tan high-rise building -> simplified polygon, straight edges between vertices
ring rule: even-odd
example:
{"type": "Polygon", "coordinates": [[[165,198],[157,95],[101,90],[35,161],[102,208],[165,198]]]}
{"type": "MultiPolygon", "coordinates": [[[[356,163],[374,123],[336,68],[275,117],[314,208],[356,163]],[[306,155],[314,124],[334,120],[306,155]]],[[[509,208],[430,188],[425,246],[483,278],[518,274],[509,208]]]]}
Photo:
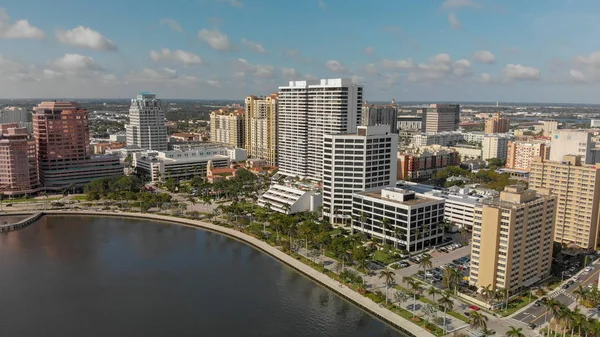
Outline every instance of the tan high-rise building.
{"type": "Polygon", "coordinates": [[[246,105],[245,122],[245,145],[249,158],[256,158],[265,160],[268,165],[277,165],[277,150],[278,134],[277,130],[278,116],[278,96],[276,93],[266,97],[248,96],[245,101],[246,105]]]}
{"type": "Polygon", "coordinates": [[[561,162],[546,161],[541,158],[535,158],[531,164],[529,185],[532,189],[547,188],[557,197],[556,221],[554,235],[554,241],[568,246],[589,249],[597,248],[598,243],[600,188],[600,169],[593,165],[582,164],[581,156],[566,155],[561,162]]]}
{"type": "Polygon", "coordinates": [[[428,108],[423,108],[423,113],[422,132],[427,133],[436,133],[446,131],[454,131],[458,129],[460,121],[460,104],[430,104],[428,108]]]}
{"type": "Polygon", "coordinates": [[[507,289],[514,292],[531,285],[543,279],[550,274],[551,268],[553,243],[552,236],[554,225],[554,216],[556,199],[546,190],[526,190],[524,186],[515,185],[506,187],[499,197],[485,200],[475,206],[474,215],[469,283],[480,288],[490,285],[492,289],[507,289]]]}
{"type": "Polygon", "coordinates": [[[210,133],[212,142],[222,143],[234,146],[240,148],[245,148],[244,109],[240,109],[232,110],[225,108],[213,111],[210,113],[210,133]]]}
{"type": "Polygon", "coordinates": [[[494,116],[487,119],[485,123],[485,133],[487,134],[498,133],[504,133],[508,132],[510,120],[506,118],[501,117],[498,114],[494,116]]]}
{"type": "Polygon", "coordinates": [[[546,143],[542,141],[510,141],[508,144],[506,167],[512,169],[526,170],[529,171],[531,164],[535,157],[540,157],[545,158],[546,154],[546,143]]]}

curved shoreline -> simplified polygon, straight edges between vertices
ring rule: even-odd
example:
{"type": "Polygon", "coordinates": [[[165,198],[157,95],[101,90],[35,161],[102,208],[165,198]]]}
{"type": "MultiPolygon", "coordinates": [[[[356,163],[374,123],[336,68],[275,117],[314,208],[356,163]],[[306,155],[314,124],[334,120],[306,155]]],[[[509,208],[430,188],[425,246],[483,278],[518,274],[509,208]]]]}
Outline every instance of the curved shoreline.
{"type": "Polygon", "coordinates": [[[316,270],[309,266],[263,241],[244,233],[228,228],[201,221],[162,215],[142,213],[115,212],[97,211],[84,211],[64,210],[56,211],[49,210],[41,211],[42,215],[76,215],[83,216],[116,217],[143,219],[166,222],[192,227],[198,228],[221,234],[245,243],[267,254],[297,271],[349,301],[400,331],[411,336],[429,336],[433,337],[434,335],[428,331],[383,307],[350,289],[316,270]]]}

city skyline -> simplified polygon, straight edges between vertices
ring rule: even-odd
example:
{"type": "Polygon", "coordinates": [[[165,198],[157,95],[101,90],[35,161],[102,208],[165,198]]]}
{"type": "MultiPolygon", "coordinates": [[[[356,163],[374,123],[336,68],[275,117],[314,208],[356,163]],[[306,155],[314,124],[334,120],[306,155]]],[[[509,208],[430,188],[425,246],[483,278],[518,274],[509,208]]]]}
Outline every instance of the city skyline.
{"type": "Polygon", "coordinates": [[[0,37],[4,46],[0,59],[0,72],[7,80],[0,85],[4,98],[62,97],[83,98],[127,98],[142,90],[158,92],[165,98],[242,99],[250,94],[269,95],[290,80],[348,77],[365,87],[365,101],[454,101],[568,102],[599,103],[594,97],[600,78],[600,53],[582,42],[592,38],[599,27],[592,15],[600,5],[591,1],[578,1],[576,6],[564,1],[533,1],[526,4],[469,0],[452,0],[417,3],[386,3],[383,11],[381,6],[347,6],[340,0],[315,0],[277,6],[267,0],[205,0],[180,5],[174,10],[169,4],[130,1],[117,11],[108,4],[95,6],[93,15],[74,15],[90,9],[88,1],[59,0],[52,3],[35,3],[36,11],[30,11],[33,2],[8,0],[0,11],[0,37]],[[296,13],[306,13],[300,20],[296,13]]]}

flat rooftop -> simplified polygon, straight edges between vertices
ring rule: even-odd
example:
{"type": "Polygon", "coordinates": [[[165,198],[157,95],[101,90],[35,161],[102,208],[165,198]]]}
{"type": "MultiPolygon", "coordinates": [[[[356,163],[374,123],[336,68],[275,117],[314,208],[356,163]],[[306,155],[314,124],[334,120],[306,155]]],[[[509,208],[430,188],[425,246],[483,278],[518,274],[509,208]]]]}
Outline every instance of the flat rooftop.
{"type": "Polygon", "coordinates": [[[383,198],[381,194],[382,190],[378,190],[376,191],[366,192],[361,192],[355,193],[362,195],[378,199],[385,201],[404,205],[413,206],[421,204],[436,201],[439,199],[427,198],[420,194],[416,193],[415,198],[410,200],[404,201],[399,201],[387,198],[383,198]]]}

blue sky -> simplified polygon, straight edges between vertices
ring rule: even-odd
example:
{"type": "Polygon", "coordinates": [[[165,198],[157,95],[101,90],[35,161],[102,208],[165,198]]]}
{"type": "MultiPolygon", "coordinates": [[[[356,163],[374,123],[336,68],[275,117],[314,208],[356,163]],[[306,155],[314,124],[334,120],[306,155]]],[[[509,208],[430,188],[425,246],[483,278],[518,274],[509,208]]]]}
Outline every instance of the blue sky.
{"type": "Polygon", "coordinates": [[[291,80],[339,77],[349,77],[364,85],[367,100],[430,101],[502,101],[600,103],[600,42],[600,22],[594,14],[600,12],[600,1],[586,0],[295,0],[182,0],[174,1],[4,0],[0,6],[0,96],[5,98],[130,97],[143,90],[153,90],[162,98],[240,99],[249,94],[268,94],[291,80]]]}

